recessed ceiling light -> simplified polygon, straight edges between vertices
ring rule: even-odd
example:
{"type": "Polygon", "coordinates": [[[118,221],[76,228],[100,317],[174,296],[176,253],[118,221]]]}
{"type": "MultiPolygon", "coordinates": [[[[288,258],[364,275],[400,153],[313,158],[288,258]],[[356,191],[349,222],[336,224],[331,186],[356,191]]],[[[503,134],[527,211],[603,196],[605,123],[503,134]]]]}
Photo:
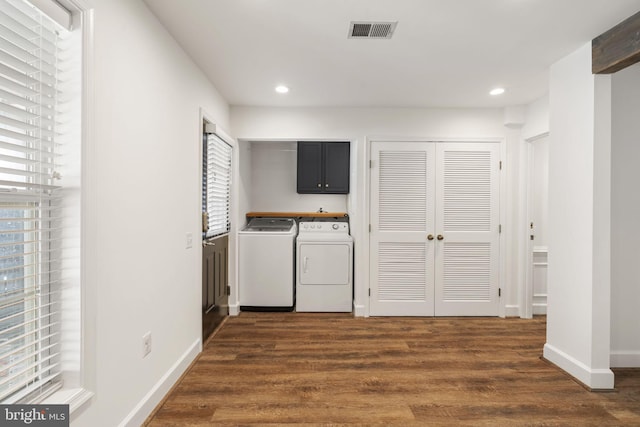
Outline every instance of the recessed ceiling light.
{"type": "Polygon", "coordinates": [[[505,91],[505,89],[503,88],[494,88],[494,89],[490,91],[490,95],[495,96],[503,94],[505,91]]]}
{"type": "Polygon", "coordinates": [[[288,87],[283,85],[280,85],[275,87],[275,91],[281,94],[284,94],[289,92],[289,88],[288,87]]]}

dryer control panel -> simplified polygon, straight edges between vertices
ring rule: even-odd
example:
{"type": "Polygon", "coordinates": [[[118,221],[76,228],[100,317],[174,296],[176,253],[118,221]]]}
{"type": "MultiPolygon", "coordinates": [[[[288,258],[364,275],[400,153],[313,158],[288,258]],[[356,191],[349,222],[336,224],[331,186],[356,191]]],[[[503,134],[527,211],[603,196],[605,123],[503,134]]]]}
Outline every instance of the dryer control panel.
{"type": "Polygon", "coordinates": [[[299,233],[310,232],[325,232],[336,233],[349,234],[349,227],[348,223],[344,222],[299,222],[299,233]]]}

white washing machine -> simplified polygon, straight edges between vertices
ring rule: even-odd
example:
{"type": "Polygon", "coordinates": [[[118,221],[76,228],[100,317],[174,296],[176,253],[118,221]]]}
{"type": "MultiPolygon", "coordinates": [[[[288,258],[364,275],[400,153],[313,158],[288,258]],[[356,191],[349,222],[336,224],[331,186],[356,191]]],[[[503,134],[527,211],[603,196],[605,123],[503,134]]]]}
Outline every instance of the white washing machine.
{"type": "Polygon", "coordinates": [[[280,311],[292,311],[295,303],[294,295],[295,285],[294,255],[297,230],[295,220],[287,218],[254,218],[239,234],[239,297],[241,310],[280,311]]]}
{"type": "Polygon", "coordinates": [[[297,241],[296,312],[351,312],[353,297],[353,240],[349,233],[349,226],[347,222],[300,222],[297,241]]]}

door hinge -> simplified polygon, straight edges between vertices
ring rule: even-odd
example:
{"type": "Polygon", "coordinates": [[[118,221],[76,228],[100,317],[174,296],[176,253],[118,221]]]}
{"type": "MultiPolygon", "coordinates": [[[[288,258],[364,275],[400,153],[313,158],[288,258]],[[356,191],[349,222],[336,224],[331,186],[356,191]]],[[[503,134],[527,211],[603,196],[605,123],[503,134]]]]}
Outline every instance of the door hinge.
{"type": "Polygon", "coordinates": [[[499,224],[499,234],[503,233],[502,232],[502,226],[503,225],[499,224]]]}
{"type": "Polygon", "coordinates": [[[501,161],[499,161],[499,169],[502,170],[503,162],[501,161]]]}
{"type": "Polygon", "coordinates": [[[229,296],[230,296],[231,292],[231,291],[229,284],[226,288],[226,295],[229,296]]]}
{"type": "Polygon", "coordinates": [[[501,297],[501,288],[499,288],[498,291],[498,296],[501,297]]]}
{"type": "Polygon", "coordinates": [[[370,160],[369,163],[369,168],[373,168],[373,160],[370,160]]]}
{"type": "Polygon", "coordinates": [[[371,290],[369,287],[368,294],[370,298],[371,295],[371,290]]]}
{"type": "Polygon", "coordinates": [[[369,225],[369,233],[371,233],[372,228],[370,223],[369,225]]]}

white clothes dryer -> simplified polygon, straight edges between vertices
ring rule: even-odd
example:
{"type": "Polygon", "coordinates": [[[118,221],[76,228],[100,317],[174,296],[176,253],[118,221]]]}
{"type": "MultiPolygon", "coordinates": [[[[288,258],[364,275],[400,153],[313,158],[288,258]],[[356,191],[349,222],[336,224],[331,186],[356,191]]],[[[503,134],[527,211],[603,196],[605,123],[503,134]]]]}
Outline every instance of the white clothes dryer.
{"type": "Polygon", "coordinates": [[[300,222],[297,240],[296,311],[301,312],[351,312],[353,301],[353,240],[349,233],[349,226],[347,222],[300,222]]]}

